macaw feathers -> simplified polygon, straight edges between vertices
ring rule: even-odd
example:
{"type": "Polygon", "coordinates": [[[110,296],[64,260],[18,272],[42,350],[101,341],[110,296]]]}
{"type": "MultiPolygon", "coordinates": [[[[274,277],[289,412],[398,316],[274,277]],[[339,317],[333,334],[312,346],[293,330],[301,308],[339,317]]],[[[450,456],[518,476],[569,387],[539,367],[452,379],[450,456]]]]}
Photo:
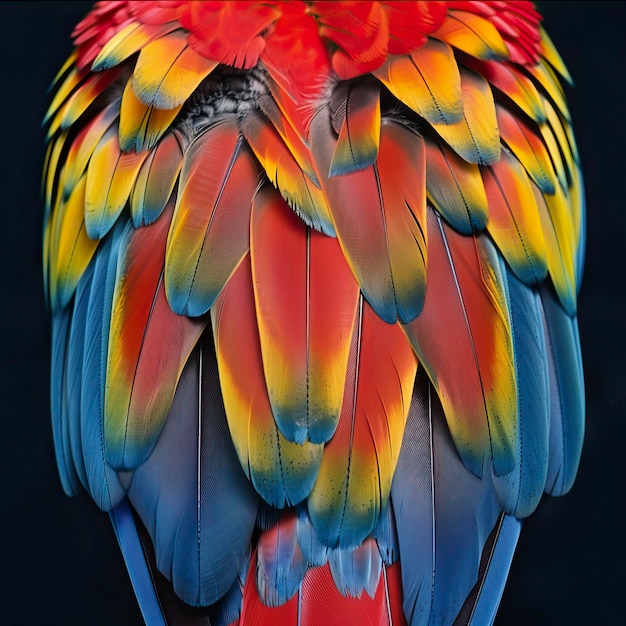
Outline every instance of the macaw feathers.
{"type": "Polygon", "coordinates": [[[213,622],[322,623],[336,623],[431,624],[494,617],[522,519],[534,511],[544,491],[560,495],[572,487],[583,438],[584,402],[576,303],[584,256],[585,221],[582,176],[565,97],[558,76],[571,79],[530,3],[362,3],[347,10],[343,3],[129,3],[99,4],[76,30],[77,50],[55,80],[56,90],[47,117],[49,143],[42,186],[45,208],[44,273],[53,319],[51,396],[54,438],[61,481],[68,494],[84,489],[126,529],[130,519],[153,549],[145,552],[184,603],[207,608],[213,622]]]}

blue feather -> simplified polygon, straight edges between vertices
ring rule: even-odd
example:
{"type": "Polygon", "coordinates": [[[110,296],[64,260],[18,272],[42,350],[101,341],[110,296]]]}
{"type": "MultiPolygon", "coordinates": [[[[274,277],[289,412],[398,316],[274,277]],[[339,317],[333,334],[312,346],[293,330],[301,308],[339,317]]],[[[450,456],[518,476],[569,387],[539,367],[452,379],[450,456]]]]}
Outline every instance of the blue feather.
{"type": "Polygon", "coordinates": [[[297,507],[298,512],[297,527],[298,543],[303,555],[309,564],[316,566],[322,566],[326,564],[328,556],[328,547],[319,540],[317,533],[310,518],[305,503],[297,507]]]}
{"type": "Polygon", "coordinates": [[[237,620],[240,614],[243,597],[243,591],[250,564],[249,557],[244,562],[237,578],[225,596],[215,605],[210,610],[210,622],[211,626],[228,626],[237,620]]]}
{"type": "Polygon", "coordinates": [[[149,459],[134,472],[128,493],[131,501],[147,529],[154,544],[158,569],[172,582],[175,591],[187,604],[205,606],[216,602],[230,590],[249,554],[249,546],[257,515],[258,497],[241,468],[230,437],[220,392],[215,351],[208,329],[200,346],[195,349],[183,371],[170,412],[160,437],[149,459]]]}
{"type": "Polygon", "coordinates": [[[110,516],[120,548],[124,557],[138,603],[146,624],[153,626],[166,626],[158,598],[155,593],[150,570],[145,560],[142,546],[128,501],[124,499],[110,511],[110,516]]]}
{"type": "Polygon", "coordinates": [[[256,582],[259,596],[265,605],[273,607],[282,605],[295,595],[298,590],[308,568],[307,562],[298,546],[297,535],[297,521],[294,514],[286,514],[274,528],[261,534],[257,548],[257,561],[256,582]]]}
{"type": "Polygon", "coordinates": [[[80,481],[85,489],[89,491],[89,486],[82,448],[81,423],[81,393],[85,330],[85,326],[93,273],[93,263],[91,263],[79,281],[75,293],[71,326],[69,330],[69,343],[67,361],[67,374],[69,382],[67,392],[69,427],[71,450],[74,463],[80,481]]]}
{"type": "Polygon", "coordinates": [[[536,290],[523,284],[501,260],[501,268],[509,306],[515,363],[518,399],[518,419],[516,436],[515,469],[502,477],[493,476],[493,481],[501,503],[506,513],[520,517],[526,517],[532,513],[541,499],[545,485],[548,462],[549,409],[548,400],[547,358],[541,312],[541,304],[536,290]]]}
{"type": "Polygon", "coordinates": [[[581,218],[580,231],[576,253],[576,266],[575,270],[576,274],[576,287],[578,292],[580,290],[585,259],[587,229],[585,190],[583,177],[579,167],[577,165],[578,175],[580,183],[580,188],[579,190],[581,206],[581,218]]]}
{"type": "Polygon", "coordinates": [[[521,529],[521,520],[507,515],[503,515],[494,544],[488,559],[485,575],[479,586],[477,599],[472,611],[469,622],[469,626],[483,626],[493,624],[508,575],[510,567],[521,529]]]}
{"type": "Polygon", "coordinates": [[[368,540],[354,550],[334,549],[330,550],[328,560],[332,576],[336,586],[343,595],[359,599],[364,591],[373,599],[379,583],[382,570],[382,558],[375,541],[368,540]]]}
{"type": "Polygon", "coordinates": [[[378,523],[374,532],[373,536],[376,540],[382,558],[385,565],[391,565],[398,559],[398,543],[397,534],[394,517],[392,510],[392,506],[389,502],[381,512],[378,523]]]}
{"type": "Polygon", "coordinates": [[[562,495],[571,488],[578,468],[584,435],[584,419],[585,401],[580,343],[576,318],[570,317],[561,307],[550,286],[544,286],[540,291],[544,314],[544,320],[549,366],[550,410],[549,459],[546,492],[552,495],[562,495]]]}
{"type": "Polygon", "coordinates": [[[106,382],[106,364],[108,348],[108,337],[119,244],[125,228],[120,219],[108,236],[101,244],[93,265],[93,274],[90,293],[86,294],[89,300],[85,318],[80,417],[81,425],[82,448],[90,494],[101,509],[107,510],[119,503],[125,493],[115,472],[105,463],[103,424],[104,394],[106,382]]]}
{"type": "Polygon", "coordinates": [[[439,401],[423,370],[419,370],[397,467],[392,484],[391,497],[398,536],[404,598],[403,606],[408,622],[412,625],[452,623],[478,579],[479,564],[484,545],[497,520],[500,510],[490,477],[478,478],[464,466],[452,442],[439,401]]]}
{"type": "Polygon", "coordinates": [[[71,309],[66,308],[55,312],[52,322],[51,379],[51,406],[52,428],[57,465],[62,486],[67,495],[76,495],[80,490],[80,481],[73,463],[70,441],[66,390],[67,384],[66,357],[69,327],[71,319],[71,309]]]}

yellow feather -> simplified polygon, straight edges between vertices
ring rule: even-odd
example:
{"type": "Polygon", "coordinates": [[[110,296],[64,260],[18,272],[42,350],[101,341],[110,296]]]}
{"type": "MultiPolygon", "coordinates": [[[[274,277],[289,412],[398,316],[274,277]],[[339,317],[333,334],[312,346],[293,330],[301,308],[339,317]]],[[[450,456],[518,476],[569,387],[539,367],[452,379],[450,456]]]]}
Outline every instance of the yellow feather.
{"type": "Polygon", "coordinates": [[[567,211],[567,206],[562,205],[563,200],[559,186],[556,187],[556,193],[551,196],[545,196],[533,183],[532,188],[538,209],[545,241],[548,269],[561,304],[570,315],[576,315],[576,284],[574,278],[574,260],[568,235],[568,221],[563,213],[567,211]],[[547,206],[550,198],[551,208],[547,206]]]}
{"type": "Polygon", "coordinates": [[[572,148],[566,131],[567,123],[563,121],[550,102],[545,99],[542,99],[548,123],[556,139],[557,144],[565,161],[569,176],[572,177],[576,166],[572,148]]]}
{"type": "Polygon", "coordinates": [[[114,223],[127,201],[141,165],[147,156],[148,152],[137,154],[133,152],[124,153],[120,151],[116,129],[114,127],[107,131],[95,150],[90,161],[87,172],[85,203],[85,220],[88,234],[91,238],[98,239],[103,237],[114,223]]]}
{"type": "Polygon", "coordinates": [[[431,123],[452,123],[460,121],[463,116],[463,111],[460,73],[452,50],[445,42],[429,39],[425,45],[409,56],[390,56],[381,67],[373,73],[389,90],[397,98],[431,123]]]}
{"type": "Polygon", "coordinates": [[[219,64],[200,55],[188,46],[187,32],[177,31],[149,43],[140,52],[132,79],[133,89],[139,101],[146,105],[152,105],[159,109],[174,109],[182,105],[196,89],[200,83],[219,64]]]}
{"type": "Polygon", "coordinates": [[[539,26],[539,30],[541,38],[540,46],[542,55],[550,64],[569,84],[573,84],[572,78],[569,72],[557,50],[547,33],[540,24],[539,26]]]}
{"type": "Polygon", "coordinates": [[[497,161],[500,156],[500,138],[493,96],[488,82],[481,76],[469,70],[461,68],[461,83],[463,98],[463,110],[464,116],[462,120],[453,124],[431,124],[437,132],[457,154],[469,162],[484,165],[488,165],[497,161]]]}
{"type": "Polygon", "coordinates": [[[138,152],[146,149],[151,150],[167,130],[178,114],[183,105],[182,104],[172,109],[158,109],[151,105],[146,105],[138,100],[132,87],[132,82],[128,81],[122,97],[120,116],[119,139],[121,148],[126,151],[134,150],[138,152]]]}
{"type": "MultiPolygon", "coordinates": [[[[80,82],[82,77],[77,69],[73,68],[57,91],[49,107],[44,119],[44,123],[48,121],[52,116],[61,106],[80,82]]],[[[72,55],[68,60],[72,59],[72,55]]]]}
{"type": "Polygon", "coordinates": [[[60,306],[66,306],[73,294],[79,280],[89,263],[98,245],[98,241],[89,239],[85,230],[84,209],[86,175],[82,176],[67,200],[60,209],[59,232],[56,261],[56,291],[60,306]]]}
{"type": "Polygon", "coordinates": [[[93,119],[90,123],[87,131],[80,141],[77,139],[71,145],[66,158],[66,167],[67,169],[64,180],[64,195],[67,197],[76,183],[85,171],[93,152],[105,133],[111,126],[117,117],[119,112],[119,103],[113,102],[93,119]]]}
{"type": "Polygon", "coordinates": [[[504,41],[496,28],[486,19],[473,13],[457,10],[450,10],[447,18],[442,25],[432,36],[444,41],[456,48],[474,57],[487,60],[502,60],[508,58],[509,54],[504,41]]]}
{"type": "Polygon", "coordinates": [[[561,114],[567,121],[571,120],[564,92],[559,79],[551,68],[544,60],[533,66],[527,67],[528,70],[546,92],[555,104],[561,114]]]}

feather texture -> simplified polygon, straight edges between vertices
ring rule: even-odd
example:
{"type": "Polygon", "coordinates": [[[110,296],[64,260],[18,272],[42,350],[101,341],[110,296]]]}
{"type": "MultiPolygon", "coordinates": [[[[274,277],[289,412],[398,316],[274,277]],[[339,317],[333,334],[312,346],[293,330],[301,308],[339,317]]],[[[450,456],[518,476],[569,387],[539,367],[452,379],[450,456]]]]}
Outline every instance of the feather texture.
{"type": "Polygon", "coordinates": [[[308,228],[293,214],[274,190],[266,185],[254,199],[251,232],[251,259],[256,309],[266,383],[274,417],[282,434],[290,441],[321,443],[328,441],[334,433],[340,413],[351,337],[358,300],[358,287],[342,254],[336,239],[327,237],[308,228]]]}
{"type": "Polygon", "coordinates": [[[171,133],[152,151],[141,167],[130,197],[131,213],[134,226],[149,225],[157,220],[165,208],[172,194],[182,166],[183,158],[183,152],[180,139],[176,133],[171,133]]]}
{"type": "Polygon", "coordinates": [[[186,151],[181,174],[174,218],[168,235],[165,271],[165,285],[168,302],[177,314],[197,316],[207,312],[249,248],[249,225],[252,199],[257,186],[257,173],[256,166],[233,121],[225,119],[214,124],[196,139],[186,151]]]}
{"type": "Polygon", "coordinates": [[[342,410],[337,430],[325,449],[318,476],[308,502],[309,514],[320,540],[329,547],[354,548],[375,530],[381,510],[385,507],[398,456],[409,399],[417,365],[416,359],[399,326],[386,324],[379,319],[369,305],[361,300],[353,333],[342,410]]]}
{"type": "Polygon", "coordinates": [[[453,623],[465,599],[476,582],[483,547],[497,520],[499,509],[489,476],[479,479],[465,468],[459,458],[446,426],[446,417],[434,391],[423,371],[418,376],[412,398],[401,452],[392,487],[391,496],[398,536],[404,598],[403,607],[407,622],[412,626],[424,624],[453,623]]]}
{"type": "MultiPolygon", "coordinates": [[[[109,510],[121,501],[124,495],[124,491],[116,473],[109,465],[106,458],[104,428],[104,408],[106,388],[106,374],[110,321],[118,254],[121,239],[126,229],[124,224],[119,222],[101,244],[98,255],[93,261],[94,267],[88,295],[88,304],[85,320],[81,394],[81,411],[80,411],[82,447],[90,494],[98,506],[104,510],[109,510]]],[[[85,280],[85,288],[89,284],[85,280]]]]}
{"type": "Polygon", "coordinates": [[[465,69],[461,68],[461,86],[463,101],[463,119],[455,123],[437,123],[431,125],[456,153],[469,163],[488,165],[498,161],[500,154],[500,140],[495,108],[491,90],[486,80],[480,75],[465,69]]]}
{"type": "Polygon", "coordinates": [[[136,230],[130,228],[120,242],[111,316],[106,376],[107,384],[104,409],[106,450],[109,463],[117,469],[133,469],[146,460],[154,446],[166,419],[182,369],[194,345],[204,330],[207,319],[197,320],[174,314],[166,300],[163,279],[166,237],[173,210],[171,205],[162,218],[151,226],[136,230]]]}
{"type": "Polygon", "coordinates": [[[128,494],[129,498],[149,532],[155,547],[157,566],[172,582],[176,593],[186,602],[195,606],[213,604],[227,592],[233,584],[248,556],[249,545],[256,517],[258,497],[240,467],[229,433],[220,393],[215,351],[210,333],[207,333],[189,358],[180,379],[164,429],[149,459],[134,472],[128,494]]]}
{"type": "Polygon", "coordinates": [[[272,506],[279,508],[302,501],[309,493],[315,480],[322,455],[322,445],[306,442],[302,445],[288,441],[279,430],[274,420],[264,377],[258,326],[257,325],[249,255],[246,255],[211,311],[218,360],[221,388],[232,437],[242,467],[261,496],[272,506]],[[245,359],[241,358],[242,345],[246,351],[245,359]]]}
{"type": "MultiPolygon", "coordinates": [[[[365,296],[378,315],[387,322],[392,323],[399,317],[403,321],[410,321],[420,312],[423,302],[426,259],[425,198],[424,188],[425,166],[423,141],[417,134],[391,121],[382,125],[378,161],[370,167],[342,176],[333,176],[323,183],[331,208],[338,239],[365,296]]],[[[321,171],[328,171],[332,157],[335,141],[332,130],[322,110],[316,117],[312,126],[313,151],[321,171]]]]}
{"type": "Polygon", "coordinates": [[[381,118],[379,89],[375,83],[361,82],[348,89],[345,99],[340,89],[335,90],[334,97],[338,99],[339,105],[334,117],[338,118],[335,124],[338,133],[338,137],[331,163],[329,173],[330,177],[360,170],[374,163],[378,154],[381,118]]]}
{"type": "Polygon", "coordinates": [[[255,624],[477,624],[493,622],[523,518],[531,514],[544,493],[564,494],[574,481],[583,437],[584,392],[575,306],[584,257],[585,215],[580,161],[560,77],[570,78],[531,3],[450,2],[98,3],[74,31],[76,49],[54,81],[42,191],[44,202],[44,279],[53,317],[51,398],[55,447],[63,488],[72,495],[84,487],[100,507],[109,511],[143,611],[148,621],[223,626],[255,624]]]}
{"type": "Polygon", "coordinates": [[[445,225],[431,210],[428,221],[430,237],[429,252],[430,258],[428,280],[429,290],[422,315],[404,328],[439,394],[453,439],[464,462],[477,476],[481,476],[491,459],[496,475],[507,474],[514,466],[512,431],[517,419],[517,404],[513,349],[507,304],[496,254],[485,237],[463,237],[445,225]]]}
{"type": "Polygon", "coordinates": [[[489,207],[489,218],[487,230],[517,276],[526,283],[535,283],[545,279],[548,268],[546,246],[541,223],[532,188],[532,184],[520,163],[507,151],[503,150],[500,161],[488,168],[482,168],[482,176],[489,207]]]}
{"type": "Polygon", "coordinates": [[[389,90],[397,99],[403,102],[431,124],[451,124],[459,122],[463,116],[463,104],[460,73],[451,48],[443,42],[432,39],[409,56],[389,56],[382,66],[373,73],[389,90]]]}
{"type": "Polygon", "coordinates": [[[264,170],[270,182],[278,189],[285,200],[308,225],[329,235],[335,234],[326,198],[317,185],[301,169],[295,157],[277,133],[259,113],[250,113],[241,123],[242,131],[247,141],[264,170]]]}
{"type": "Polygon", "coordinates": [[[136,177],[147,153],[122,152],[118,143],[117,132],[116,128],[110,128],[104,135],[95,149],[88,165],[85,193],[85,223],[87,236],[92,239],[100,239],[107,234],[121,213],[128,199],[136,177]]]}
{"type": "Polygon", "coordinates": [[[176,31],[149,42],[141,49],[132,78],[132,88],[139,101],[145,105],[168,110],[175,109],[185,102],[200,83],[217,66],[217,62],[212,61],[201,55],[188,45],[186,33],[180,31],[176,31]]]}

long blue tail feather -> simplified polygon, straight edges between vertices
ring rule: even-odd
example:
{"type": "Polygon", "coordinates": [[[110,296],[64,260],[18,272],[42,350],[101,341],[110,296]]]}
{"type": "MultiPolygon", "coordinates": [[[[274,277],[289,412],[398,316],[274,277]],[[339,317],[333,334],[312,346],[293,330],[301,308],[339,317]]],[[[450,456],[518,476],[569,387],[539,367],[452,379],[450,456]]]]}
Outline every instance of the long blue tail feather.
{"type": "Polygon", "coordinates": [[[146,624],[153,626],[167,626],[163,613],[155,588],[151,571],[145,559],[141,541],[136,528],[131,508],[128,500],[124,499],[110,511],[110,516],[121,551],[123,555],[138,603],[146,624]]]}
{"type": "Polygon", "coordinates": [[[495,540],[486,560],[484,576],[479,580],[479,584],[476,602],[473,607],[468,626],[483,626],[493,624],[503,592],[519,537],[522,523],[518,518],[503,515],[497,528],[495,540]]]}

